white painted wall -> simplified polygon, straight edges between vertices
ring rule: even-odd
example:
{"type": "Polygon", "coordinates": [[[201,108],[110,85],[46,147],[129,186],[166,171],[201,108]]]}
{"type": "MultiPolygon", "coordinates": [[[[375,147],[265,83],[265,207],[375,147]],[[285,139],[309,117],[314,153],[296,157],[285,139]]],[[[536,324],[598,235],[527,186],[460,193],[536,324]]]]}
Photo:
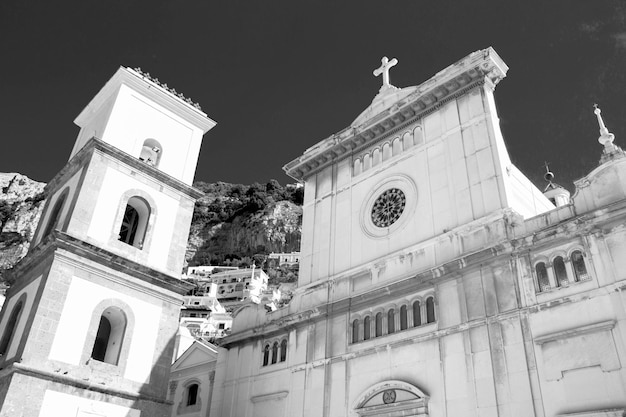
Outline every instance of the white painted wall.
{"type": "Polygon", "coordinates": [[[139,157],[144,141],[150,138],[157,140],[162,146],[161,160],[158,169],[190,185],[194,176],[202,138],[204,132],[199,128],[124,84],[122,84],[114,96],[114,101],[108,99],[97,112],[86,126],[82,128],[73,151],[72,156],[94,135],[102,140],[135,157],[139,157]]]}
{"type": "Polygon", "coordinates": [[[372,167],[360,174],[350,173],[353,163],[348,160],[326,168],[306,180],[301,251],[302,255],[299,282],[300,286],[325,278],[434,237],[474,220],[480,219],[501,209],[511,208],[525,217],[533,216],[554,208],[547,198],[518,170],[511,164],[500,129],[492,93],[486,88],[478,88],[444,105],[385,141],[360,152],[354,158],[363,158],[366,153],[372,155],[372,167]],[[403,190],[409,201],[398,223],[402,222],[401,230],[376,237],[369,236],[363,225],[370,213],[373,193],[377,195],[385,189],[382,184],[394,177],[405,177],[407,185],[403,190]],[[395,138],[406,138],[407,145],[400,154],[391,155],[395,138]],[[416,137],[419,143],[409,140],[420,126],[424,138],[416,137]],[[416,198],[410,195],[412,186],[417,190],[416,198]]]}
{"type": "Polygon", "coordinates": [[[135,320],[134,333],[125,335],[125,342],[130,341],[130,349],[125,371],[123,376],[128,379],[139,382],[148,382],[154,358],[161,354],[155,351],[156,342],[159,331],[159,320],[162,311],[161,307],[143,301],[141,297],[122,292],[73,276],[51,349],[49,359],[63,362],[74,365],[79,365],[91,319],[94,306],[107,299],[119,299],[131,307],[135,320]]]}
{"type": "MultiPolygon", "coordinates": [[[[179,207],[179,200],[113,168],[107,168],[97,200],[94,205],[94,210],[86,236],[76,236],[91,242],[112,252],[117,253],[135,260],[145,259],[150,267],[160,270],[166,270],[169,252],[179,207]],[[117,241],[117,237],[121,224],[118,220],[119,209],[122,196],[126,191],[135,189],[144,191],[155,201],[156,205],[151,214],[151,220],[148,233],[153,234],[150,245],[141,250],[117,241]],[[113,236],[114,245],[109,243],[113,236]]],[[[171,271],[178,275],[181,271],[171,271]]],[[[121,210],[123,215],[124,206],[121,210]]]]}
{"type": "Polygon", "coordinates": [[[84,417],[139,417],[141,413],[140,410],[77,396],[72,395],[50,390],[46,390],[40,412],[39,417],[57,417],[61,416],[84,417]]]}

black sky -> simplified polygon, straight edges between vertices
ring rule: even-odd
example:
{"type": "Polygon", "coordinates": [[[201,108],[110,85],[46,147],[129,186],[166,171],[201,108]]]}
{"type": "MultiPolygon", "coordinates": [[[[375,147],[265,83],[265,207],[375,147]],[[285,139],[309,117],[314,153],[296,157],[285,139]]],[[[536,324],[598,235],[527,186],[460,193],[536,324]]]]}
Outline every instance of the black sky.
{"type": "Polygon", "coordinates": [[[476,50],[493,46],[511,69],[495,91],[503,133],[513,162],[541,187],[544,160],[549,161],[559,183],[573,190],[571,182],[595,168],[601,152],[592,104],[599,103],[609,130],[616,135],[616,144],[626,148],[626,2],[616,0],[520,1],[495,0],[431,1],[324,1],[280,0],[246,1],[227,0],[133,1],[70,0],[61,2],[9,0],[0,2],[0,141],[0,172],[19,172],[39,181],[49,181],[66,162],[78,132],[73,120],[120,65],[142,68],[201,104],[204,111],[219,124],[205,136],[195,179],[248,183],[274,180],[289,181],[280,168],[315,143],[346,127],[369,104],[382,83],[371,75],[383,55],[400,60],[391,73],[391,84],[401,87],[420,84],[440,70],[476,50]]]}

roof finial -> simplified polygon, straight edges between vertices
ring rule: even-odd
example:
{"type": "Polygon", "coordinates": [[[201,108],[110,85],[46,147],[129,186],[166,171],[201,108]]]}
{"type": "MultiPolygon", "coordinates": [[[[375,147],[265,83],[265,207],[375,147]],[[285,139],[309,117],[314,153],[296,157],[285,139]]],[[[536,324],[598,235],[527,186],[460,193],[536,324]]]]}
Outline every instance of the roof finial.
{"type": "Polygon", "coordinates": [[[608,131],[605,125],[601,116],[601,110],[597,104],[593,104],[595,114],[596,114],[597,118],[600,128],[600,136],[598,140],[601,144],[605,146],[605,148],[609,148],[612,144],[614,140],[614,135],[608,131]]]}
{"type": "Polygon", "coordinates": [[[623,150],[619,147],[613,144],[615,138],[614,134],[610,133],[606,127],[603,120],[601,116],[601,111],[597,104],[594,104],[594,113],[596,114],[597,118],[600,128],[600,136],[598,140],[604,147],[602,155],[600,160],[600,164],[604,163],[617,158],[622,158],[626,156],[623,150]]]}
{"type": "Polygon", "coordinates": [[[544,175],[544,179],[550,183],[551,183],[555,176],[553,172],[550,171],[549,167],[549,163],[546,161],[544,161],[544,167],[546,168],[546,172],[544,175]]]}

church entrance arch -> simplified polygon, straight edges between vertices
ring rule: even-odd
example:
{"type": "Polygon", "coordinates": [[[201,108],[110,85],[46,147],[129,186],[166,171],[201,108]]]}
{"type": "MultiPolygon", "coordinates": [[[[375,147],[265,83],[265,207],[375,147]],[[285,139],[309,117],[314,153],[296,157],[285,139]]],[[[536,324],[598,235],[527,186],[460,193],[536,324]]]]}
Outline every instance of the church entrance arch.
{"type": "Polygon", "coordinates": [[[354,416],[363,417],[385,417],[408,416],[428,416],[428,401],[429,397],[418,388],[410,383],[398,380],[387,380],[372,386],[359,395],[353,406],[354,416]]]}

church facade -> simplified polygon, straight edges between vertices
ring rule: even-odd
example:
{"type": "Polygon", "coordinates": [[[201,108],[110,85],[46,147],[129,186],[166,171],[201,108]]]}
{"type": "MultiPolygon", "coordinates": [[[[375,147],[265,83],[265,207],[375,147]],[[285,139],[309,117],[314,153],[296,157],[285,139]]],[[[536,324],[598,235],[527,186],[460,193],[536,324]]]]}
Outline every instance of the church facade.
{"type": "Polygon", "coordinates": [[[81,129],[68,163],[46,186],[48,198],[28,254],[13,270],[13,281],[0,315],[0,416],[43,416],[111,417],[170,416],[172,402],[167,399],[168,381],[183,294],[191,288],[180,280],[194,203],[203,193],[191,187],[202,136],[216,124],[194,104],[141,71],[121,67],[74,121],[81,129]]]}
{"type": "Polygon", "coordinates": [[[211,416],[433,416],[622,416],[626,408],[626,233],[626,158],[597,113],[603,147],[601,164],[576,184],[576,193],[569,199],[566,190],[554,185],[542,193],[511,163],[500,129],[494,98],[495,87],[509,69],[492,48],[470,54],[418,86],[399,89],[389,83],[389,68],[398,61],[385,59],[375,74],[383,75],[383,86],[369,107],[348,127],[306,150],[303,155],[285,166],[286,173],[305,184],[299,285],[289,306],[270,312],[251,304],[236,312],[231,336],[225,338],[219,353],[211,409],[211,416]]]}

